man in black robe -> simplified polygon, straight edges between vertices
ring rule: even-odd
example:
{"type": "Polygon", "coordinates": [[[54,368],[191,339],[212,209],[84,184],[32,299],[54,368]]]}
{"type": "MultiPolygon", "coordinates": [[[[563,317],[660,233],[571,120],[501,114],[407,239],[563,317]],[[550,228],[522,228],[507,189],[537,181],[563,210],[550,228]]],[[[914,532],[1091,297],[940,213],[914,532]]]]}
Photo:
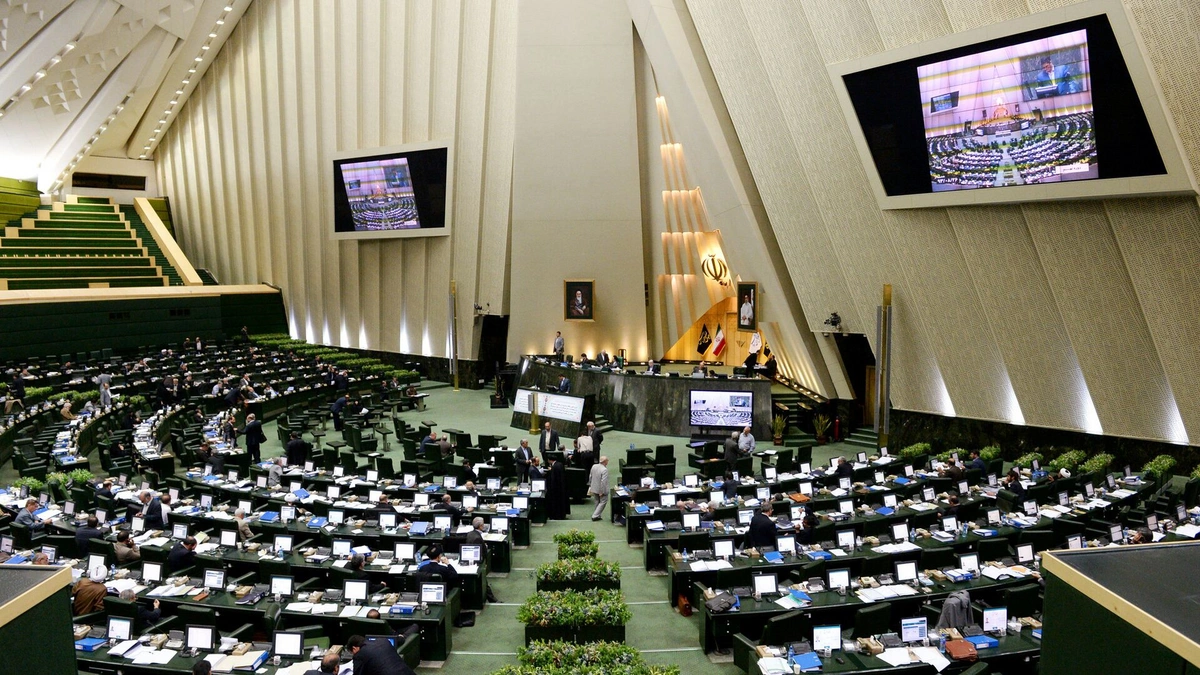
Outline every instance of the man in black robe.
{"type": "Polygon", "coordinates": [[[551,462],[548,472],[546,494],[546,506],[548,518],[554,520],[566,519],[569,512],[569,506],[566,485],[565,468],[561,460],[554,458],[551,462]]]}

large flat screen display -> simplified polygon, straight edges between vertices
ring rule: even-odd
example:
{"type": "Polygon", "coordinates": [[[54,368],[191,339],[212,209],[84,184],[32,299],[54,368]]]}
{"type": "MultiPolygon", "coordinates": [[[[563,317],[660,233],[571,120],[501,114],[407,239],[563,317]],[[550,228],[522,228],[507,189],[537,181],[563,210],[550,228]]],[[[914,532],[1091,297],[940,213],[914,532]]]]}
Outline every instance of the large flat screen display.
{"type": "Polygon", "coordinates": [[[919,66],[917,72],[922,101],[928,102],[923,119],[932,191],[998,187],[1099,178],[1096,133],[1090,85],[1087,30],[1082,29],[919,66]]]}
{"type": "Polygon", "coordinates": [[[1153,73],[1139,47],[1131,19],[1119,0],[1092,0],[1056,12],[1030,16],[829,67],[869,177],[883,209],[1166,193],[1194,193],[1194,185],[1170,117],[1165,112],[1153,73]]]}
{"type": "Polygon", "coordinates": [[[753,412],[753,393],[749,391],[715,391],[693,390],[690,394],[690,425],[702,427],[742,427],[752,424],[753,412]]]}
{"type": "Polygon", "coordinates": [[[378,149],[370,154],[334,159],[333,167],[334,236],[338,238],[367,238],[448,235],[449,147],[441,146],[394,150],[378,149]]]}

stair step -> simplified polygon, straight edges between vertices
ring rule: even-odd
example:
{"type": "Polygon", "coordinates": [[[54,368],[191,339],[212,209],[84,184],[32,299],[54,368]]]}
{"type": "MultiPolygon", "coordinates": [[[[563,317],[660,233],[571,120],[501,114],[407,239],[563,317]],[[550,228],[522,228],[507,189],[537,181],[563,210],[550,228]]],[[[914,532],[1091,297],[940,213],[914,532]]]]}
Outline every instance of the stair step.
{"type": "Polygon", "coordinates": [[[872,448],[878,448],[878,439],[865,439],[853,437],[848,437],[843,440],[845,444],[857,447],[872,448]]]}

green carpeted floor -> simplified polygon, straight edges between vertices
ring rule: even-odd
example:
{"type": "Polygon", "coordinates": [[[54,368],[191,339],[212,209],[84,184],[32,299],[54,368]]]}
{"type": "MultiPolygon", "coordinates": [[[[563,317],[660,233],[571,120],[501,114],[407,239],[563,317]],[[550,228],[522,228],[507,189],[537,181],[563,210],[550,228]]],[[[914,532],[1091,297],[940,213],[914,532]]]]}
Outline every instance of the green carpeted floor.
{"type": "MultiPolygon", "coordinates": [[[[642,549],[627,546],[624,528],[610,523],[607,514],[601,522],[590,522],[591,505],[573,505],[570,520],[553,522],[533,530],[531,547],[513,552],[513,572],[505,578],[494,578],[491,585],[499,601],[478,614],[474,627],[455,629],[452,654],[441,668],[421,668],[418,672],[429,673],[484,675],[506,664],[516,664],[516,651],[523,643],[523,627],[515,619],[519,605],[536,590],[532,572],[537,565],[556,559],[553,534],[576,527],[596,531],[600,557],[622,565],[622,589],[633,610],[633,620],[627,628],[627,643],[643,651],[649,663],[678,664],[686,675],[739,672],[728,656],[720,663],[712,663],[701,651],[698,638],[699,614],[684,619],[667,602],[667,577],[649,575],[643,568],[642,549]]],[[[508,436],[504,443],[512,446],[529,433],[510,427],[511,410],[491,410],[488,400],[489,391],[458,391],[432,382],[422,388],[429,393],[426,411],[407,411],[399,416],[411,425],[433,420],[439,428],[455,428],[471,433],[473,437],[481,433],[508,436]]],[[[618,458],[622,458],[631,443],[640,448],[673,442],[676,447],[677,476],[688,472],[684,438],[614,431],[606,434],[603,447],[615,477],[618,458]]],[[[857,451],[851,447],[834,444],[814,449],[813,464],[826,463],[833,455],[857,451]]],[[[263,457],[283,454],[273,427],[265,432],[270,441],[263,446],[263,457]]],[[[0,471],[0,483],[16,477],[10,465],[0,471]]],[[[399,465],[400,453],[393,439],[388,455],[399,465]]]]}

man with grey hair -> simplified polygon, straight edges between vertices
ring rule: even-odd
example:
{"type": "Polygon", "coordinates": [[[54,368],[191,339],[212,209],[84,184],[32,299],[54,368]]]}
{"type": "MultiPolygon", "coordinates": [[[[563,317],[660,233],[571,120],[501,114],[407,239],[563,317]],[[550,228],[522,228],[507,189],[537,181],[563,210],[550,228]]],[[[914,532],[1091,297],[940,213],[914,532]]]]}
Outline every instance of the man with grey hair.
{"type": "Polygon", "coordinates": [[[747,424],[738,438],[738,448],[741,455],[746,456],[754,452],[756,446],[755,439],[752,433],[751,427],[747,424]]]}
{"type": "Polygon", "coordinates": [[[596,497],[596,507],[592,515],[592,522],[601,520],[602,515],[608,502],[609,494],[609,474],[607,466],[609,459],[605,456],[601,456],[598,462],[592,466],[590,472],[588,493],[596,497]]]}
{"type": "Polygon", "coordinates": [[[248,525],[245,519],[246,514],[244,509],[238,508],[235,512],[235,522],[237,526],[238,537],[240,541],[246,541],[252,538],[253,534],[248,525]]]}
{"type": "Polygon", "coordinates": [[[267,482],[270,487],[278,486],[280,484],[283,473],[283,457],[276,457],[271,460],[271,464],[268,468],[268,478],[267,482]]]}
{"type": "Polygon", "coordinates": [[[472,530],[466,534],[464,542],[467,545],[478,545],[486,547],[485,540],[483,536],[483,530],[485,525],[483,517],[475,516],[472,521],[472,530]]]}
{"type": "Polygon", "coordinates": [[[733,431],[730,437],[724,443],[724,458],[729,471],[736,471],[737,467],[736,463],[740,455],[739,448],[739,432],[733,431]]]}

